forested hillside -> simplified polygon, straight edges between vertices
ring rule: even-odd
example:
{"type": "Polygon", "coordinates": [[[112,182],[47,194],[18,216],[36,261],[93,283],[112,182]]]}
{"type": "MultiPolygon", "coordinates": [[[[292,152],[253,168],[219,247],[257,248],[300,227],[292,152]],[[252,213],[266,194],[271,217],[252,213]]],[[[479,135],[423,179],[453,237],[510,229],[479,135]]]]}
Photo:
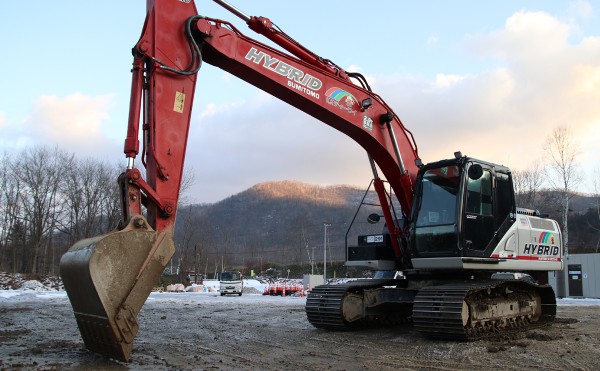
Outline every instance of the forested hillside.
{"type": "MultiPolygon", "coordinates": [[[[274,262],[284,264],[307,264],[314,254],[315,260],[322,262],[325,237],[325,223],[327,227],[328,260],[345,260],[345,235],[366,190],[345,186],[322,187],[291,181],[261,183],[247,190],[212,205],[193,205],[180,209],[177,223],[176,240],[187,266],[195,255],[199,271],[213,270],[215,266],[250,266],[259,268],[260,263],[274,262]]],[[[357,221],[351,231],[351,241],[355,242],[358,234],[381,232],[383,225],[372,226],[366,223],[366,215],[377,208],[365,206],[357,217],[357,221]]],[[[371,204],[376,202],[370,193],[367,197],[371,204]]]]}

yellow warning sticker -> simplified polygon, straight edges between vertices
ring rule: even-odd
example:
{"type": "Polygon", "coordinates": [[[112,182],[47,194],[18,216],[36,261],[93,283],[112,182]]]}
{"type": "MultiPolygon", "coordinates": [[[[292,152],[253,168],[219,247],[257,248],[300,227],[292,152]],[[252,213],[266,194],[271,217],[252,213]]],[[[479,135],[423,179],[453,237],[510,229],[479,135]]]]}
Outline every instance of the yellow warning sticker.
{"type": "Polygon", "coordinates": [[[173,109],[174,111],[179,113],[183,113],[185,101],[185,93],[177,91],[175,95],[174,105],[173,109]]]}

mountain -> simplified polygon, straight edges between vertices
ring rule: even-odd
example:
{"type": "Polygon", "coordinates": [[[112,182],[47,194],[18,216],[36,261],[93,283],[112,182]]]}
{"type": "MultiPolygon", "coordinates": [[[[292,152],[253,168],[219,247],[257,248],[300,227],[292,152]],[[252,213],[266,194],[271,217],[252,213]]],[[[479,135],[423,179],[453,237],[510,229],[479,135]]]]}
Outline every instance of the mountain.
{"type": "MultiPolygon", "coordinates": [[[[349,186],[330,186],[326,187],[292,181],[264,182],[214,204],[192,205],[179,209],[175,237],[180,260],[189,267],[193,260],[202,272],[209,266],[214,270],[235,266],[258,267],[260,263],[297,264],[308,264],[311,260],[323,262],[323,247],[325,243],[325,224],[327,224],[327,258],[340,261],[345,259],[347,231],[349,245],[355,245],[358,235],[381,233],[383,222],[373,225],[366,223],[367,215],[374,212],[381,214],[376,196],[372,190],[366,196],[365,203],[370,204],[361,208],[350,231],[349,227],[365,194],[365,190],[349,186]]],[[[597,198],[581,195],[573,195],[569,217],[569,251],[573,253],[595,250],[600,242],[600,228],[597,211],[597,198]]],[[[561,223],[560,202],[559,193],[550,191],[541,191],[537,197],[540,211],[545,212],[561,223]]]]}
{"type": "MultiPolygon", "coordinates": [[[[203,257],[195,259],[209,264],[224,265],[249,265],[258,261],[291,264],[309,263],[309,255],[322,262],[326,223],[327,231],[328,259],[345,260],[345,236],[349,226],[366,191],[350,186],[319,186],[293,181],[281,181],[260,183],[247,190],[210,205],[194,205],[181,208],[178,214],[176,233],[176,241],[179,250],[185,250],[188,261],[190,255],[194,256],[194,246],[197,254],[203,257]]],[[[377,211],[378,207],[366,206],[361,209],[351,233],[349,243],[354,244],[359,234],[382,232],[383,224],[373,226],[366,223],[366,214],[377,211]]],[[[369,192],[367,199],[371,204],[377,203],[373,192],[369,192]]]]}

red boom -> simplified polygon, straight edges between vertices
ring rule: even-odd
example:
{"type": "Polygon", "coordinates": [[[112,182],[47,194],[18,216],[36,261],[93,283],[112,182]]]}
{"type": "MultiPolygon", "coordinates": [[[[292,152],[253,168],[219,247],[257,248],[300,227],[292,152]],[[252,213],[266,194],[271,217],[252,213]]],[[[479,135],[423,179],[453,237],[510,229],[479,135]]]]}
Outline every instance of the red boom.
{"type": "MultiPolygon", "coordinates": [[[[143,182],[135,169],[130,169],[122,178],[125,220],[141,212],[140,200],[146,196],[149,222],[158,231],[173,228],[175,214],[183,166],[197,70],[201,59],[242,79],[316,118],[349,136],[364,148],[383,173],[397,197],[405,217],[410,213],[414,184],[418,168],[415,163],[418,153],[411,135],[391,109],[379,96],[368,89],[354,84],[349,77],[353,75],[342,70],[334,64],[316,55],[273,26],[269,19],[262,17],[246,17],[250,28],[267,36],[294,55],[287,54],[245,36],[229,23],[224,21],[198,16],[193,3],[170,0],[154,1],[148,0],[148,13],[142,36],[134,49],[134,62],[129,127],[125,147],[126,156],[133,159],[138,152],[138,130],[140,114],[140,102],[143,100],[144,158],[148,183],[143,182]]],[[[397,237],[402,234],[389,209],[384,190],[374,168],[376,187],[391,234],[397,237]]],[[[401,255],[397,239],[393,238],[397,257],[401,255]]]]}

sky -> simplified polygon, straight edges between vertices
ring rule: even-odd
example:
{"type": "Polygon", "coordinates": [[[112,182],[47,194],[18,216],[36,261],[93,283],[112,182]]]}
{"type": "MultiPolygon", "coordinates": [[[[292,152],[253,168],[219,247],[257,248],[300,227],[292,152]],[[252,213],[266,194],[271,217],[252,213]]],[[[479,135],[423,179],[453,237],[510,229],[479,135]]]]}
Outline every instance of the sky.
{"type": "MultiPolygon", "coordinates": [[[[591,193],[592,172],[600,167],[600,1],[548,1],[534,0],[486,2],[476,1],[419,1],[375,0],[368,2],[306,0],[298,7],[287,1],[229,1],[248,15],[267,16],[289,35],[314,52],[349,71],[359,72],[367,77],[373,90],[389,104],[414,136],[424,163],[450,157],[459,149],[463,154],[523,170],[544,159],[544,145],[555,128],[566,124],[581,150],[577,158],[583,181],[578,190],[591,193]]],[[[57,146],[82,158],[89,157],[125,166],[123,143],[126,134],[131,76],[131,50],[140,36],[145,14],[144,0],[87,2],[70,0],[54,1],[0,1],[0,151],[16,154],[33,145],[57,146]]],[[[213,203],[262,182],[289,179],[321,185],[346,184],[366,188],[373,176],[364,149],[337,131],[218,68],[205,64],[199,72],[187,150],[186,169],[195,180],[186,197],[193,202],[213,203]]],[[[264,43],[265,38],[252,32],[242,21],[210,0],[195,0],[199,14],[230,21],[248,35],[264,43]]]]}

